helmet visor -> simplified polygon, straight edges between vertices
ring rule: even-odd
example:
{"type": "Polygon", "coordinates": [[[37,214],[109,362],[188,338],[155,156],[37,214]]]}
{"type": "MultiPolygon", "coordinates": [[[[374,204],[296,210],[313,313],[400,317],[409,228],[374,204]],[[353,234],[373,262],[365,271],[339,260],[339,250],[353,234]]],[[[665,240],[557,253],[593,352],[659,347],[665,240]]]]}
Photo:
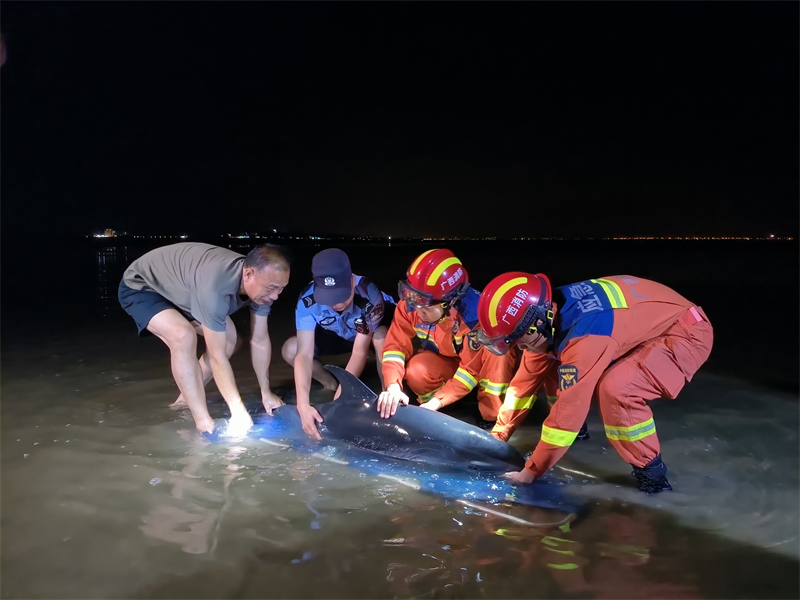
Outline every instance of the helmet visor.
{"type": "Polygon", "coordinates": [[[479,328],[477,331],[477,341],[488,350],[492,353],[499,356],[504,355],[509,351],[514,340],[510,340],[509,337],[502,336],[490,337],[485,333],[485,331],[479,328]]]}
{"type": "Polygon", "coordinates": [[[434,299],[432,295],[420,291],[414,288],[406,281],[400,281],[398,285],[398,294],[400,299],[406,301],[410,308],[425,308],[442,303],[434,299]]]}

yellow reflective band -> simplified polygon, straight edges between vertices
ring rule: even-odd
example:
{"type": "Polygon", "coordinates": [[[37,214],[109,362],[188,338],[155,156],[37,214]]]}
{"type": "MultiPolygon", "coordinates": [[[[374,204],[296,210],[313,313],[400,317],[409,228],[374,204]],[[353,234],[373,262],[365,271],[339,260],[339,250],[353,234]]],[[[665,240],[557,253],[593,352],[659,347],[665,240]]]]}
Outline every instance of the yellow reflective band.
{"type": "Polygon", "coordinates": [[[418,257],[417,259],[412,265],[409,271],[409,275],[413,275],[414,274],[416,269],[419,264],[426,256],[432,252],[436,249],[432,249],[432,250],[427,251],[418,257]]]}
{"type": "Polygon", "coordinates": [[[484,380],[480,380],[480,385],[488,392],[495,395],[499,396],[505,393],[509,386],[507,383],[499,383],[493,382],[487,379],[482,379],[484,380]]]}
{"type": "Polygon", "coordinates": [[[554,548],[549,548],[548,546],[547,550],[553,552],[561,554],[574,556],[574,552],[570,550],[558,550],[554,548]]]}
{"type": "Polygon", "coordinates": [[[464,384],[471,391],[477,384],[477,380],[468,372],[461,368],[459,368],[454,375],[453,378],[458,380],[464,384]]]}
{"type": "Polygon", "coordinates": [[[515,397],[509,390],[505,396],[503,404],[504,408],[515,410],[530,409],[535,401],[535,396],[531,396],[519,398],[515,397]]]}
{"type": "Polygon", "coordinates": [[[417,396],[420,402],[421,403],[425,403],[431,400],[434,396],[443,386],[440,386],[440,387],[432,391],[422,395],[417,396]]]}
{"type": "Polygon", "coordinates": [[[542,431],[541,440],[555,446],[564,447],[571,446],[575,439],[578,432],[567,431],[548,427],[543,425],[542,431]]]}
{"type": "Polygon", "coordinates": [[[570,540],[565,539],[552,536],[546,536],[540,540],[541,542],[549,546],[558,546],[559,542],[570,543],[577,543],[576,541],[570,540]]]}
{"type": "Polygon", "coordinates": [[[558,564],[552,563],[548,563],[547,567],[559,570],[572,570],[580,568],[577,564],[572,563],[558,564]]]}
{"type": "Polygon", "coordinates": [[[496,311],[498,303],[507,290],[515,286],[527,283],[528,279],[524,277],[520,277],[512,280],[501,286],[494,295],[490,303],[489,310],[489,314],[490,322],[493,327],[498,325],[498,321],[496,311]]]}
{"type": "Polygon", "coordinates": [[[592,282],[601,285],[611,304],[612,308],[618,309],[621,308],[628,308],[623,293],[617,284],[609,280],[603,279],[591,279],[592,282]]]}
{"type": "Polygon", "coordinates": [[[396,362],[405,365],[405,356],[403,352],[399,351],[385,351],[383,354],[383,358],[382,362],[396,362]]]}
{"type": "Polygon", "coordinates": [[[656,430],[653,418],[651,418],[646,421],[629,427],[614,427],[605,425],[605,429],[608,439],[612,440],[633,442],[656,433],[656,430]]]}
{"type": "Polygon", "coordinates": [[[427,282],[428,285],[435,285],[443,272],[449,267],[455,264],[462,264],[460,260],[454,257],[452,257],[439,264],[430,276],[427,282]]]}

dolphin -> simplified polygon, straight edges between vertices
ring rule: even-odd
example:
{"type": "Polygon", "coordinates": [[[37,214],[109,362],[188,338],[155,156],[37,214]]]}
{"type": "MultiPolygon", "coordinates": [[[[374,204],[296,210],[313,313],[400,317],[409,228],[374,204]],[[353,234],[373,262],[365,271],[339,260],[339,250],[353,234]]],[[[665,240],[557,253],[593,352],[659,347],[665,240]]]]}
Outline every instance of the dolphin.
{"type": "Polygon", "coordinates": [[[376,406],[378,395],[356,377],[340,367],[325,366],[338,379],[342,389],[339,399],[316,407],[323,419],[318,429],[323,438],[343,440],[359,448],[394,458],[450,468],[487,472],[521,471],[525,464],[524,458],[513,446],[497,439],[479,428],[447,415],[412,405],[400,405],[396,413],[388,419],[381,418],[376,406]]]}
{"type": "MultiPolygon", "coordinates": [[[[527,485],[517,485],[501,476],[504,472],[520,470],[525,464],[524,458],[514,447],[493,437],[481,429],[444,414],[413,406],[399,406],[397,412],[388,419],[381,418],[376,408],[377,394],[346,370],[328,364],[327,369],[336,376],[342,386],[342,392],[337,400],[315,406],[324,419],[318,426],[323,439],[322,443],[313,440],[303,431],[296,405],[285,405],[274,410],[272,416],[261,413],[253,415],[253,426],[247,435],[263,442],[281,446],[287,451],[297,451],[399,483],[417,490],[455,500],[472,508],[492,512],[488,508],[471,504],[474,500],[498,505],[512,503],[551,509],[568,514],[570,519],[585,511],[585,502],[568,494],[568,484],[546,475],[527,485]],[[291,441],[290,445],[280,444],[277,440],[291,441]]],[[[224,426],[204,436],[208,442],[224,442],[224,426]]]]}

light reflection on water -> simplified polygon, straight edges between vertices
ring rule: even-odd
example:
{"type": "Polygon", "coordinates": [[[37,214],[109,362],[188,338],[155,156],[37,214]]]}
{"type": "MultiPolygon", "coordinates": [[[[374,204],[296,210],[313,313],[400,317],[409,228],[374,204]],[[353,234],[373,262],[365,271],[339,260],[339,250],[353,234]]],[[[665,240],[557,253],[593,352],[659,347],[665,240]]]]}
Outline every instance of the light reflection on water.
{"type": "MultiPolygon", "coordinates": [[[[107,384],[103,410],[97,410],[94,395],[73,400],[67,416],[63,407],[53,406],[41,382],[28,382],[32,411],[12,411],[3,423],[3,596],[88,597],[490,597],[721,597],[743,581],[725,563],[746,560],[770,570],[777,582],[798,564],[680,526],[668,514],[645,506],[601,500],[584,520],[565,527],[534,528],[385,479],[336,462],[336,454],[324,449],[313,455],[248,438],[228,444],[208,444],[193,431],[184,413],[167,410],[156,396],[141,403],[129,396],[130,386],[107,384]],[[713,579],[712,594],[692,566],[699,561],[709,573],[730,573],[713,579]],[[36,557],[45,556],[53,574],[47,578],[36,577],[36,557]],[[76,578],[69,575],[78,568],[86,575],[76,578]]],[[[555,522],[552,511],[534,508],[494,506],[497,510],[540,523],[555,522]]],[[[60,374],[74,381],[73,367],[64,366],[60,374]]],[[[88,390],[91,379],[104,376],[86,375],[83,383],[88,390]]],[[[748,595],[759,597],[755,584],[748,595]]]]}

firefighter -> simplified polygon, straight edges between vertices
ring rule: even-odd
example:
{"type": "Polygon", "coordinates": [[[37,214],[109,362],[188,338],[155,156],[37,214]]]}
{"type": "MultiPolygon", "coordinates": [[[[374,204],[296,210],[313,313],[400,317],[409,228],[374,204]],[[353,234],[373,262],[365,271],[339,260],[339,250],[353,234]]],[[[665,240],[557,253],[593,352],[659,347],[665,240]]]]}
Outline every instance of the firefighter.
{"type": "Polygon", "coordinates": [[[506,441],[524,419],[532,404],[532,393],[550,376],[558,377],[557,399],[543,425],[541,439],[523,470],[507,476],[521,483],[529,483],[546,472],[565,454],[586,419],[592,398],[596,395],[608,439],[624,460],[632,465],[639,489],[650,494],[671,489],[648,401],[661,397],[674,398],[708,358],[713,342],[713,329],[703,310],[663,284],[629,276],[613,276],[583,281],[554,289],[545,275],[513,272],[498,276],[486,287],[479,301],[479,341],[487,350],[502,355],[515,345],[523,350],[521,365],[510,384],[492,434],[506,441]]]}
{"type": "Polygon", "coordinates": [[[384,345],[382,360],[382,371],[386,391],[379,396],[377,407],[382,417],[387,418],[394,414],[399,403],[408,404],[409,399],[402,389],[404,379],[424,408],[436,411],[460,399],[477,386],[480,416],[479,426],[485,429],[493,427],[505,392],[514,370],[516,356],[512,353],[496,356],[481,347],[473,330],[477,325],[477,306],[480,293],[470,286],[467,271],[450,250],[434,249],[422,254],[413,262],[407,273],[407,279],[399,283],[399,302],[384,345]],[[415,354],[414,340],[418,341],[420,348],[415,354]]]}

